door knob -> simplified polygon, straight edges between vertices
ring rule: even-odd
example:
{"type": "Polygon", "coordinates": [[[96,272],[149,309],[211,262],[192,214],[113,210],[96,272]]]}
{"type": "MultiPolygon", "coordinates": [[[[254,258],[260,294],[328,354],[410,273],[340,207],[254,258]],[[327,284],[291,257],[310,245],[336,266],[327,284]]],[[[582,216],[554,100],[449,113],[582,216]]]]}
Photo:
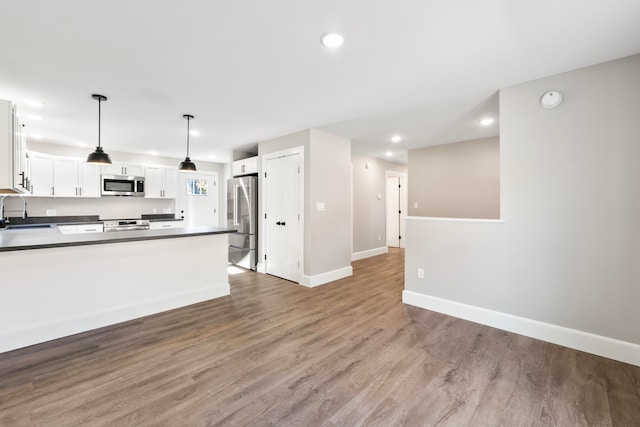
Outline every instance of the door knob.
{"type": "Polygon", "coordinates": [[[283,226],[287,225],[286,224],[284,221],[280,224],[283,226]]]}
{"type": "Polygon", "coordinates": [[[276,225],[280,226],[281,224],[282,226],[282,223],[278,221],[277,223],[276,221],[276,225]]]}

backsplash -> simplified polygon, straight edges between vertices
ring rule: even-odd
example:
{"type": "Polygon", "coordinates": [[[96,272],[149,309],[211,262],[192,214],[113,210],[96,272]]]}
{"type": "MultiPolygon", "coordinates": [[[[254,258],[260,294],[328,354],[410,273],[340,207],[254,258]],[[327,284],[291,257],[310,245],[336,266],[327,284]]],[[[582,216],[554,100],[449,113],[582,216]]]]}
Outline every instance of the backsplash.
{"type": "MultiPolygon", "coordinates": [[[[142,214],[175,214],[175,200],[169,199],[149,199],[137,197],[112,197],[90,198],[75,198],[25,197],[27,204],[27,211],[29,216],[61,216],[84,215],[98,215],[100,219],[117,219],[140,218],[142,214]]],[[[16,197],[5,198],[5,216],[14,217],[21,216],[23,205],[22,200],[16,197]]]]}

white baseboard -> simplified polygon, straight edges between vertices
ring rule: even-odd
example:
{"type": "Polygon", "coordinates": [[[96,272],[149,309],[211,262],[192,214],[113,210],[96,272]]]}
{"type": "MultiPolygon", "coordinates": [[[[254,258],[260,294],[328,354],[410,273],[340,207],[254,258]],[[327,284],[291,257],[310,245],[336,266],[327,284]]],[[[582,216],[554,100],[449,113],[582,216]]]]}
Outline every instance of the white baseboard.
{"type": "Polygon", "coordinates": [[[352,267],[348,266],[343,268],[312,276],[303,275],[298,283],[301,285],[309,288],[314,287],[328,283],[333,281],[352,276],[353,272],[352,267]]]}
{"type": "Polygon", "coordinates": [[[449,315],[474,322],[530,337],[634,365],[640,366],[640,345],[543,322],[465,304],[405,290],[402,297],[403,303],[449,315]]]}
{"type": "Polygon", "coordinates": [[[0,353],[56,339],[134,319],[225,296],[230,294],[230,287],[228,283],[223,285],[212,286],[188,292],[130,305],[117,307],[105,311],[89,313],[85,315],[78,316],[23,329],[10,331],[0,336],[0,353]]]}
{"type": "Polygon", "coordinates": [[[381,247],[368,250],[359,252],[352,253],[351,260],[355,261],[363,259],[370,257],[388,253],[388,246],[383,246],[385,247],[381,247]]]}

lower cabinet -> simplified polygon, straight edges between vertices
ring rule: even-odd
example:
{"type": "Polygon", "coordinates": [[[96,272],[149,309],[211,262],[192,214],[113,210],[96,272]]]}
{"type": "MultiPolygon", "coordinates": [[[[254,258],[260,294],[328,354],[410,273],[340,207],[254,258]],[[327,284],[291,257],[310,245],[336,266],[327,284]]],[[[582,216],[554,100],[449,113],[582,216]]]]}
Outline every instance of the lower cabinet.
{"type": "Polygon", "coordinates": [[[98,224],[88,224],[66,225],[59,225],[58,230],[63,234],[76,234],[89,233],[102,232],[104,231],[104,227],[102,223],[98,224]]]}
{"type": "Polygon", "coordinates": [[[149,224],[151,230],[163,229],[176,228],[180,228],[184,227],[184,221],[154,221],[149,224]]]}

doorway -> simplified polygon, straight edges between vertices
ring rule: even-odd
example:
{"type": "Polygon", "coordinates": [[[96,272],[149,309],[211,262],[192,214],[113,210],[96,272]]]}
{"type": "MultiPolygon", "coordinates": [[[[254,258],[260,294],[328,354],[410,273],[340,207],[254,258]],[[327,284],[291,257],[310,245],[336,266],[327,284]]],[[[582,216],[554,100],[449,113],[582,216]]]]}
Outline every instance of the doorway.
{"type": "Polygon", "coordinates": [[[386,183],[386,241],[388,247],[392,247],[405,248],[404,238],[405,228],[404,219],[407,207],[406,175],[399,172],[389,171],[385,171],[386,183]]]}
{"type": "Polygon", "coordinates": [[[281,154],[275,153],[263,158],[263,229],[265,234],[264,245],[264,272],[279,277],[296,282],[300,280],[300,268],[302,257],[302,209],[303,175],[301,165],[303,154],[289,151],[281,154]]]}
{"type": "Polygon", "coordinates": [[[179,179],[177,218],[183,217],[185,227],[208,226],[219,226],[218,197],[218,172],[202,172],[198,173],[186,172],[179,172],[179,179]]]}

